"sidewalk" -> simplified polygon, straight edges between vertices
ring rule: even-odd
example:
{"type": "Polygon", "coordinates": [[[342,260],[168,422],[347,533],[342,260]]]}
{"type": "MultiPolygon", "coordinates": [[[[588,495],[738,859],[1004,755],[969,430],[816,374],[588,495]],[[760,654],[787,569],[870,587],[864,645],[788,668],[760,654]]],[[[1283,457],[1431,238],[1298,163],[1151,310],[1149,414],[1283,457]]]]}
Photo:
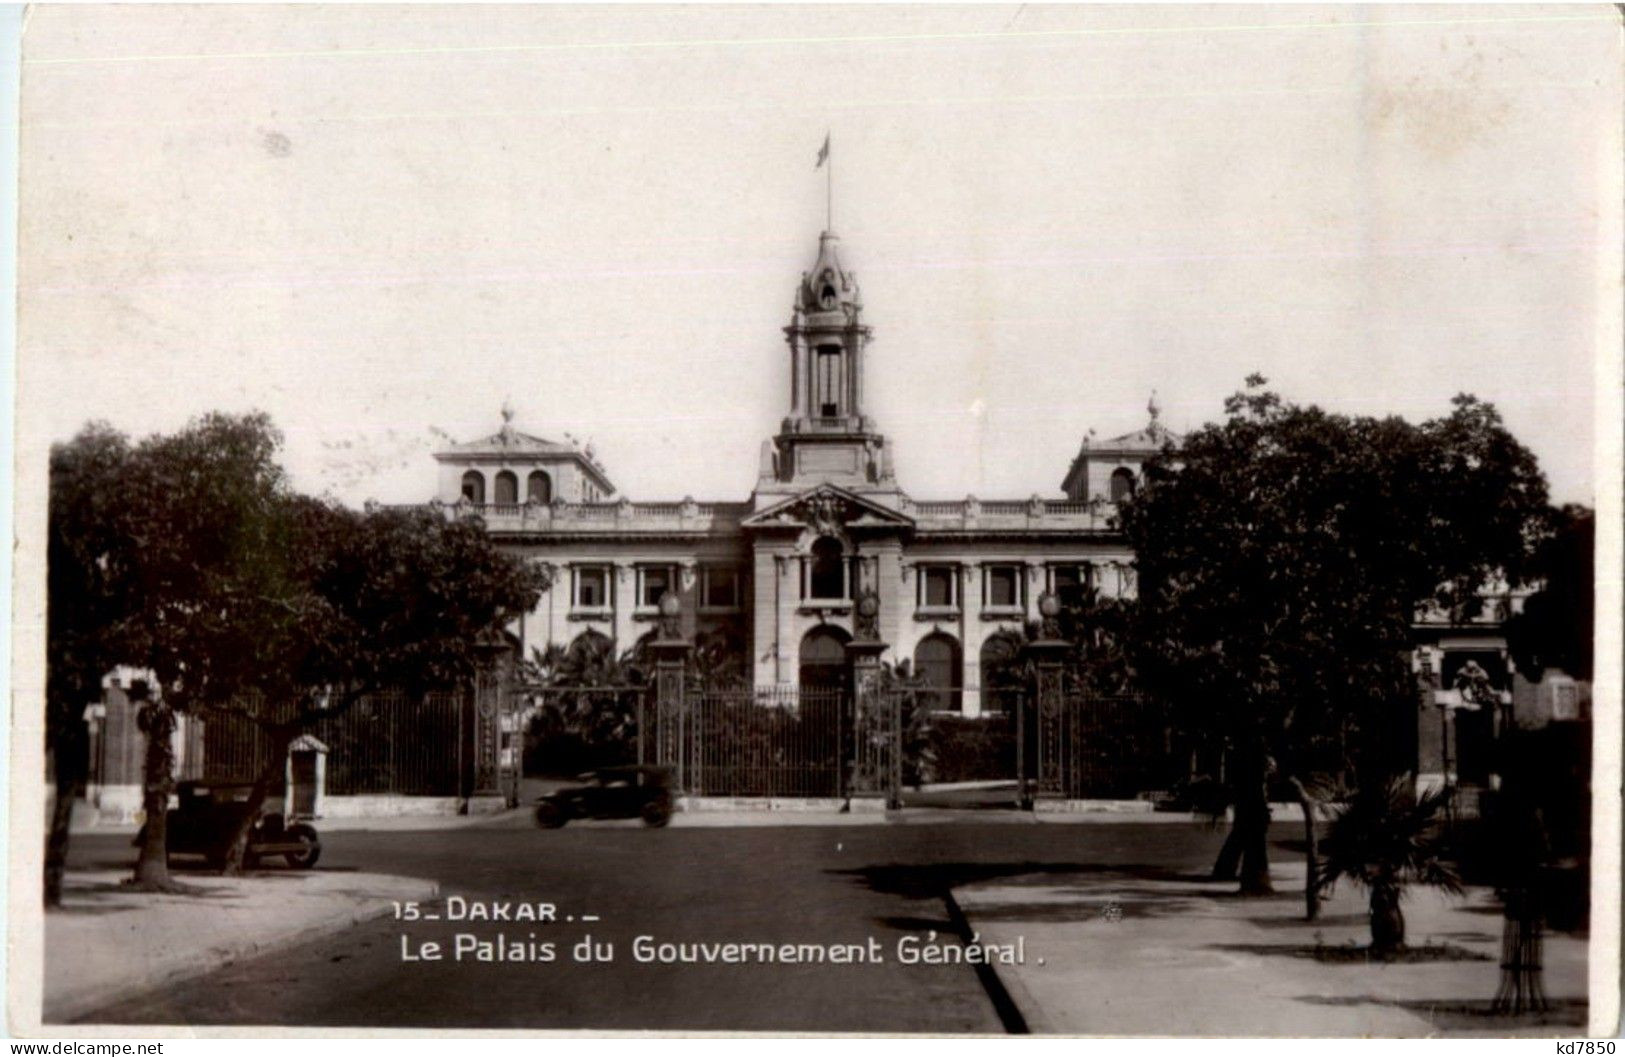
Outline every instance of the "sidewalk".
{"type": "MultiPolygon", "coordinates": [[[[367,817],[320,817],[313,823],[321,833],[378,831],[382,832],[447,830],[477,827],[512,815],[516,812],[528,815],[528,809],[522,808],[464,814],[413,814],[367,817]]],[[[136,834],[139,827],[134,823],[102,823],[87,821],[76,815],[72,831],[76,835],[136,834]]]]}
{"type": "Polygon", "coordinates": [[[1544,945],[1544,988],[1553,1010],[1543,1016],[1493,1016],[1487,1013],[1500,979],[1501,911],[1490,890],[1475,887],[1461,897],[1413,888],[1404,904],[1409,946],[1431,948],[1420,961],[1369,964],[1356,949],[1370,942],[1364,893],[1342,883],[1315,923],[1303,922],[1303,861],[1274,863],[1275,897],[1239,899],[1234,884],[1158,875],[1150,871],[1030,875],[953,889],[953,896],[983,944],[1009,944],[1024,936],[1025,964],[995,966],[1000,980],[1033,1032],[1102,1035],[1291,1036],[1572,1035],[1586,1026],[1586,941],[1583,936],[1547,932],[1544,945]]]}
{"type": "Polygon", "coordinates": [[[434,882],[376,874],[316,871],[268,871],[235,878],[181,872],[176,880],[200,891],[196,894],[135,893],[121,884],[129,871],[70,872],[65,881],[62,909],[46,914],[44,932],[43,1023],[65,1023],[111,1003],[176,980],[209,972],[228,963],[288,946],[391,912],[391,900],[426,900],[438,892],[434,882]]]}
{"type": "MultiPolygon", "coordinates": [[[[669,825],[674,828],[837,827],[895,825],[1086,825],[1207,824],[1206,816],[1177,813],[1099,809],[1049,813],[1004,809],[998,810],[909,806],[899,810],[887,810],[877,802],[861,803],[848,812],[835,807],[800,807],[736,806],[724,798],[717,798],[717,802],[700,808],[685,805],[672,815],[669,825]]],[[[472,827],[527,828],[534,826],[532,807],[523,807],[464,822],[472,827]]],[[[611,820],[573,819],[568,827],[642,827],[640,819],[611,820]]],[[[398,828],[415,828],[404,824],[398,828]]]]}

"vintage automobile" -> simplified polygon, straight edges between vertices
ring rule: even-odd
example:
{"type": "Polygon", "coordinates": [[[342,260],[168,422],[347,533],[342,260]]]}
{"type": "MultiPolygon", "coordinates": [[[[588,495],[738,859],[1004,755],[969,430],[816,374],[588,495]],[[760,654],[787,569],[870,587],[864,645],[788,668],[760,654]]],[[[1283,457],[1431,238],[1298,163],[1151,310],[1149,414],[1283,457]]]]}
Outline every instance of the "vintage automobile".
{"type": "MultiPolygon", "coordinates": [[[[166,820],[166,844],[169,855],[200,855],[213,867],[224,865],[231,840],[248,809],[253,784],[189,781],[178,783],[179,807],[169,811],[166,820]]],[[[322,851],[318,832],[308,822],[287,818],[279,811],[261,811],[251,830],[242,865],[250,869],[269,856],[281,855],[290,867],[307,870],[315,865],[322,851]]],[[[138,847],[144,842],[146,831],[144,825],[133,842],[138,847]]]]}
{"type": "Polygon", "coordinates": [[[578,779],[581,784],[564,787],[538,799],[535,813],[536,823],[545,828],[557,828],[576,818],[607,819],[641,818],[648,827],[663,827],[669,822],[673,809],[670,768],[654,766],[624,766],[604,768],[582,774],[578,779]]]}

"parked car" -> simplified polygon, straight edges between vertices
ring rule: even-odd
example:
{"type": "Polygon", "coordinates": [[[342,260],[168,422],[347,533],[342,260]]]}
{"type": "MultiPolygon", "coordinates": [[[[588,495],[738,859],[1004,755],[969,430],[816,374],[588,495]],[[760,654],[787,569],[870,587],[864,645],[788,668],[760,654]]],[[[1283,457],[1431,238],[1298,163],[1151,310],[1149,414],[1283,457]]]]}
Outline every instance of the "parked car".
{"type": "MultiPolygon", "coordinates": [[[[233,837],[246,814],[253,784],[187,781],[178,785],[179,806],[166,815],[166,845],[169,855],[200,855],[213,867],[224,865],[233,837]]],[[[282,812],[261,810],[250,832],[242,865],[252,867],[268,856],[281,855],[291,868],[311,869],[320,858],[321,844],[317,830],[306,821],[285,817],[282,812]]],[[[141,827],[133,843],[138,847],[145,842],[146,826],[141,827]]]]}
{"type": "Polygon", "coordinates": [[[582,774],[577,780],[582,784],[564,787],[538,799],[535,813],[536,823],[545,828],[558,828],[575,818],[641,818],[649,827],[661,827],[667,825],[673,810],[670,768],[655,766],[626,766],[603,768],[582,774]]]}

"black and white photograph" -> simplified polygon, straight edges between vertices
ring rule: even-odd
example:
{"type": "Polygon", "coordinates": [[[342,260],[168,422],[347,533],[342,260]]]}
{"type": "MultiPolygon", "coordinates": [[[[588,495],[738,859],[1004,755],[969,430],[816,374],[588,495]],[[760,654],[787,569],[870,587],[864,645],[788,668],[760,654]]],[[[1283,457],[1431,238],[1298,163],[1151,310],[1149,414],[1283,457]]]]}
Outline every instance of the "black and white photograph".
{"type": "Polygon", "coordinates": [[[19,12],[7,1030],[50,1039],[529,1033],[1421,1039],[1581,1040],[1619,1033],[1622,15],[1615,5],[42,5],[19,12]]]}

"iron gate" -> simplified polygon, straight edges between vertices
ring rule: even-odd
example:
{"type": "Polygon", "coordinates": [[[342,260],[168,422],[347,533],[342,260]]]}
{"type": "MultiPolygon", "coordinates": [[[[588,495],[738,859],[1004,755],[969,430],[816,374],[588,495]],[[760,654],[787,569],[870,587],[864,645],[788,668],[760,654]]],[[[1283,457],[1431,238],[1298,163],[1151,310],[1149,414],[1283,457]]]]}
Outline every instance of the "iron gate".
{"type": "Polygon", "coordinates": [[[749,797],[821,797],[882,796],[894,803],[900,786],[902,694],[890,691],[855,697],[837,689],[773,686],[722,690],[691,691],[674,700],[650,691],[638,703],[637,759],[640,763],[671,767],[676,788],[691,795],[749,797]]]}
{"type": "Polygon", "coordinates": [[[1036,710],[1034,793],[1038,796],[1074,799],[1135,799],[1174,788],[1189,771],[1189,750],[1176,736],[1167,707],[1147,697],[1132,694],[1106,695],[1072,691],[1049,701],[1040,696],[1036,710]]]}

